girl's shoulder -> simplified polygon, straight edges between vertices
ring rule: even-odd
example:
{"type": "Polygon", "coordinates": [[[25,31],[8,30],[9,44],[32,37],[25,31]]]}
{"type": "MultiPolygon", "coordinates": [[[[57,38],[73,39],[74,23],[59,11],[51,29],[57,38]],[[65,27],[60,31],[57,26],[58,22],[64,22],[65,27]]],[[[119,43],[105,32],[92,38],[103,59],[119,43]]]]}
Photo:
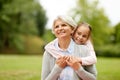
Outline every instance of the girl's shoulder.
{"type": "Polygon", "coordinates": [[[45,49],[52,48],[56,42],[57,40],[57,38],[55,39],[47,44],[46,46],[45,44],[45,49]]]}

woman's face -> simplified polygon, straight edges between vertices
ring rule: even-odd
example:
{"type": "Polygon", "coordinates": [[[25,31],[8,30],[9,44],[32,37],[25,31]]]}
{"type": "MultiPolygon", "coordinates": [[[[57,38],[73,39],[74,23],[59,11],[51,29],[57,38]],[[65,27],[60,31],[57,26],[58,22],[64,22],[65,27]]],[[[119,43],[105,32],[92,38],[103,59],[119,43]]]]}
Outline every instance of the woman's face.
{"type": "Polygon", "coordinates": [[[79,27],[78,28],[75,33],[73,37],[74,41],[78,44],[85,44],[89,37],[90,31],[88,27],[81,26],[79,27]]]}
{"type": "Polygon", "coordinates": [[[53,29],[54,33],[57,38],[64,38],[71,37],[71,34],[73,30],[72,29],[68,24],[59,19],[55,21],[53,29]]]}

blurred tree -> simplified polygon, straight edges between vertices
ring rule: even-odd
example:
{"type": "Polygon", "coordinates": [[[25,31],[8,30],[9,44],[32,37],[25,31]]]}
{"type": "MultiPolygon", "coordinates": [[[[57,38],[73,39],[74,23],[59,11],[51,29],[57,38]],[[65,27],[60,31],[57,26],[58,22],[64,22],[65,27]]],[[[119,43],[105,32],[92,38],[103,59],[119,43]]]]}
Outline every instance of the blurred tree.
{"type": "Polygon", "coordinates": [[[46,29],[45,32],[44,36],[43,37],[43,38],[45,42],[45,44],[46,44],[56,38],[54,34],[53,34],[51,29],[46,29]]]}
{"type": "Polygon", "coordinates": [[[1,50],[6,47],[11,48],[16,48],[20,50],[23,50],[24,48],[23,46],[25,41],[24,40],[21,36],[22,35],[38,35],[40,32],[41,36],[43,33],[44,27],[47,20],[45,13],[45,12],[42,7],[37,0],[0,0],[0,48],[1,50]]]}
{"type": "Polygon", "coordinates": [[[88,1],[90,0],[77,0],[77,7],[74,9],[73,10],[71,14],[72,16],[73,14],[73,16],[78,23],[82,21],[88,22],[92,27],[93,31],[92,29],[92,39],[95,47],[99,46],[98,47],[108,43],[110,38],[110,30],[111,32],[110,27],[110,22],[108,18],[105,14],[103,9],[99,8],[98,4],[98,0],[88,1]]]}
{"type": "Polygon", "coordinates": [[[115,41],[116,45],[118,43],[120,43],[120,23],[119,23],[114,27],[115,29],[115,34],[114,32],[115,41]]]}
{"type": "Polygon", "coordinates": [[[45,12],[42,8],[41,6],[39,10],[39,7],[38,9],[35,16],[36,20],[37,28],[39,32],[39,36],[43,36],[43,35],[45,31],[45,27],[47,20],[47,16],[46,18],[45,12]]]}

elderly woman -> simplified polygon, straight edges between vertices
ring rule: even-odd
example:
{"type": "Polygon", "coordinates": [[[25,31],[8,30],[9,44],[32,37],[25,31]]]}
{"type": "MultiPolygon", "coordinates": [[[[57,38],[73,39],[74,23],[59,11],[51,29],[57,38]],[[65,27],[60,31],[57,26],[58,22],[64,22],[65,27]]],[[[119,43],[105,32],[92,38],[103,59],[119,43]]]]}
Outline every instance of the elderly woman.
{"type": "Polygon", "coordinates": [[[73,32],[74,28],[76,25],[76,24],[72,19],[71,17],[67,16],[58,16],[56,20],[54,21],[53,26],[53,32],[57,38],[54,40],[52,42],[53,45],[59,53],[55,54],[50,53],[46,48],[43,56],[41,79],[42,78],[41,80],[96,80],[96,74],[97,74],[96,70],[95,65],[83,66],[82,67],[78,60],[75,56],[80,57],[88,56],[87,55],[88,51],[86,47],[83,45],[78,45],[72,40],[72,36],[71,35],[73,32]],[[61,56],[61,54],[63,54],[66,56],[61,56]],[[56,57],[59,55],[61,57],[56,57]]]}

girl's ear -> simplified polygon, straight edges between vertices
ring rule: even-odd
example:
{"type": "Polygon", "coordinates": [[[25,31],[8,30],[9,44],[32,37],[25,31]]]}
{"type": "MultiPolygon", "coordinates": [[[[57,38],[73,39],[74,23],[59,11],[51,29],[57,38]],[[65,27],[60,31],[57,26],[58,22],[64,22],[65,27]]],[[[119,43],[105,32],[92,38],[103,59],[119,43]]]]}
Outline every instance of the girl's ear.
{"type": "Polygon", "coordinates": [[[71,33],[72,37],[74,34],[75,28],[74,28],[71,33]]]}
{"type": "Polygon", "coordinates": [[[72,30],[71,35],[72,37],[74,33],[74,30],[72,30]]]}

